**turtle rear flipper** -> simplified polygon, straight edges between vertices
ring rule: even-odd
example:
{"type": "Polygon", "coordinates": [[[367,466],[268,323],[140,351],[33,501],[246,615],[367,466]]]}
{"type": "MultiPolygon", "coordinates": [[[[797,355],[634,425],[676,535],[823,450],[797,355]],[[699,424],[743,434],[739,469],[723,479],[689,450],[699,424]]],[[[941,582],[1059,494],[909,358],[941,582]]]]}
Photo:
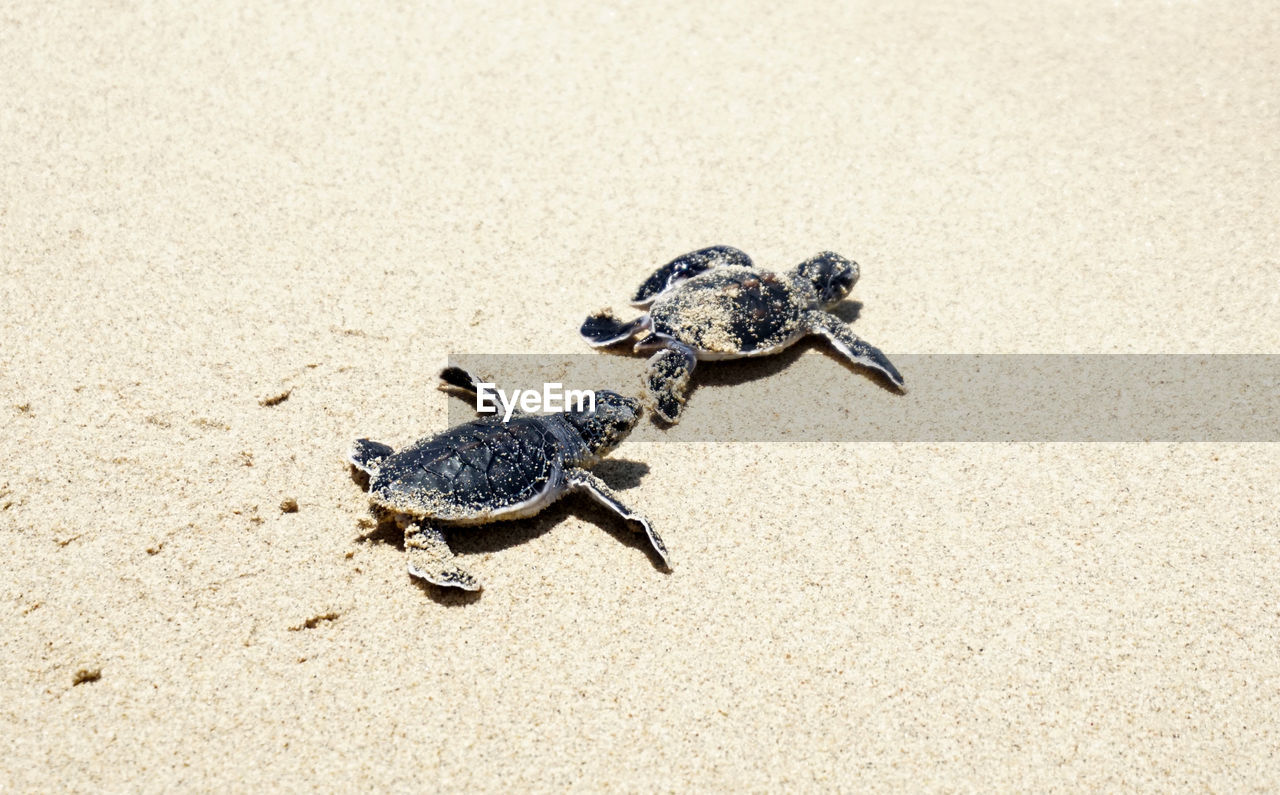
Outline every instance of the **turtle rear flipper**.
{"type": "Polygon", "coordinates": [[[735,248],[723,245],[705,248],[684,254],[659,268],[637,289],[631,300],[632,305],[643,307],[650,304],[666,291],[680,283],[713,267],[735,265],[749,267],[753,263],[747,254],[735,248]]]}
{"type": "Polygon", "coordinates": [[[581,335],[594,347],[600,347],[614,344],[630,337],[649,326],[649,315],[644,315],[634,320],[625,323],[621,321],[609,311],[605,310],[591,315],[585,320],[580,328],[581,335]]]}
{"type": "Polygon", "coordinates": [[[457,588],[468,591],[478,591],[482,587],[475,577],[458,565],[440,529],[429,523],[420,520],[406,525],[405,530],[405,548],[409,558],[408,567],[409,574],[441,587],[457,588]]]}
{"type": "Polygon", "coordinates": [[[393,448],[388,445],[365,439],[358,439],[354,443],[347,457],[348,462],[371,477],[375,476],[380,468],[383,460],[394,452],[393,448]]]}
{"type": "Polygon", "coordinates": [[[670,424],[678,422],[690,377],[697,363],[695,352],[686,345],[673,342],[668,347],[659,351],[649,360],[644,377],[649,395],[653,402],[654,412],[664,421],[670,424]]]}

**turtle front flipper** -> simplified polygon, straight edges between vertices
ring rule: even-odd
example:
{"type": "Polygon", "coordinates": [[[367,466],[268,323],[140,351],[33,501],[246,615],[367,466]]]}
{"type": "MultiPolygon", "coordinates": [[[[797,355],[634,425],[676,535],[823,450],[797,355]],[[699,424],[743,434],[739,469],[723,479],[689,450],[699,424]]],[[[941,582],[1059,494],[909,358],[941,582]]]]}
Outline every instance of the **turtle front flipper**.
{"type": "Polygon", "coordinates": [[[644,378],[648,393],[652,400],[655,413],[667,423],[676,423],[686,398],[685,393],[690,377],[697,363],[696,355],[692,349],[680,343],[672,342],[649,359],[644,378]]]}
{"type": "Polygon", "coordinates": [[[877,370],[884,374],[896,388],[902,392],[907,392],[903,378],[895,367],[879,349],[855,335],[841,319],[829,313],[815,310],[808,313],[805,319],[807,327],[811,332],[820,334],[830,340],[838,350],[854,363],[877,370]]]}
{"type": "Polygon", "coordinates": [[[684,254],[659,268],[638,288],[631,300],[632,304],[639,307],[646,307],[668,290],[688,279],[713,267],[734,265],[750,267],[752,262],[749,256],[738,249],[728,246],[713,246],[684,254]]]}
{"type": "Polygon", "coordinates": [[[597,476],[584,469],[571,469],[566,472],[566,484],[571,489],[589,494],[593,499],[625,520],[635,522],[642,527],[651,545],[661,558],[668,570],[672,567],[669,553],[664,543],[647,518],[633,511],[622,503],[611,488],[597,476]]]}
{"type": "Polygon", "coordinates": [[[375,476],[380,468],[383,460],[394,452],[393,448],[388,445],[362,438],[355,441],[347,456],[347,460],[350,464],[371,477],[375,476]]]}
{"type": "Polygon", "coordinates": [[[468,591],[478,591],[482,587],[474,577],[459,566],[439,528],[422,520],[417,520],[405,526],[405,549],[409,557],[408,564],[408,573],[438,586],[457,588],[468,591]]]}
{"type": "Polygon", "coordinates": [[[580,334],[594,347],[603,347],[620,342],[648,327],[650,320],[647,314],[629,322],[622,322],[608,310],[603,310],[588,317],[580,328],[580,334]]]}

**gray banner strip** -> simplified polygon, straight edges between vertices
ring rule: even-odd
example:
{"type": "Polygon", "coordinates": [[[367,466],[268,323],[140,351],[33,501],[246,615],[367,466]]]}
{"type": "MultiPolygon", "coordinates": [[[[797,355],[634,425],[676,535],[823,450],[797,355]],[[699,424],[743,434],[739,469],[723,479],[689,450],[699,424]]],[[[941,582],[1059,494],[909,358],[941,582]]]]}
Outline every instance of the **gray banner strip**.
{"type": "MultiPolygon", "coordinates": [[[[911,391],[900,395],[879,378],[827,354],[820,346],[806,345],[773,357],[699,364],[680,424],[668,427],[646,420],[632,433],[632,441],[1121,442],[1280,442],[1280,355],[1118,354],[982,354],[890,355],[911,391]]],[[[574,389],[606,388],[641,397],[645,357],[592,352],[587,354],[455,355],[449,361],[486,377],[503,389],[541,389],[550,382],[574,389]]],[[[451,425],[475,418],[473,403],[453,399],[449,412],[451,425]]]]}

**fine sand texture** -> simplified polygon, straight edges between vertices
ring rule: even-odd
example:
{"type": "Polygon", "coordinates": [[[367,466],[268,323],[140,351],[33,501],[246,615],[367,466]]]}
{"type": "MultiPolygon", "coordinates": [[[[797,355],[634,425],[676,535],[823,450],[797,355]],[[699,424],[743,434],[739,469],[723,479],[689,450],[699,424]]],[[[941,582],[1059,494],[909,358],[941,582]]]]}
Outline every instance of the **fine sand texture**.
{"type": "MultiPolygon", "coordinates": [[[[617,308],[656,265],[693,248],[728,243],[779,269],[829,248],[861,262],[856,331],[888,353],[1274,353],[1280,351],[1280,11],[1274,2],[1146,2],[453,4],[18,3],[0,9],[0,780],[0,790],[812,790],[1248,790],[1280,787],[1280,444],[714,442],[630,441],[597,471],[661,531],[676,561],[667,574],[625,523],[576,496],[533,518],[452,534],[462,564],[486,585],[478,599],[440,593],[410,578],[396,533],[370,525],[366,498],[341,458],[358,435],[400,446],[444,427],[452,398],[436,389],[435,373],[452,355],[586,352],[576,327],[591,310],[617,308]]],[[[798,360],[829,367],[832,412],[903,399],[811,344],[798,360]]],[[[722,378],[694,393],[679,427],[693,426],[736,385],[722,378]]],[[[742,378],[784,382],[796,374],[760,362],[742,378]]]]}

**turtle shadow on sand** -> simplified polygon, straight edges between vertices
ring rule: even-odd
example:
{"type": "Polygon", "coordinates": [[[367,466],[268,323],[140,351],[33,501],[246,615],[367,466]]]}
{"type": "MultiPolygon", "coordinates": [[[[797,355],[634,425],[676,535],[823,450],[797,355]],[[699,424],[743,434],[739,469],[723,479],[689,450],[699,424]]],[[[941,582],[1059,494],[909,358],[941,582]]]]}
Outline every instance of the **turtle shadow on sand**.
{"type": "MultiPolygon", "coordinates": [[[[746,358],[716,362],[715,366],[700,370],[697,378],[692,380],[688,388],[689,400],[702,388],[733,387],[779,374],[809,352],[816,352],[842,366],[851,374],[863,378],[889,393],[897,393],[901,390],[880,372],[862,367],[832,352],[829,345],[819,338],[803,339],[780,353],[765,357],[746,358]]],[[[651,411],[650,420],[653,425],[663,429],[672,427],[672,423],[668,423],[651,411]]],[[[800,389],[801,385],[796,383],[795,388],[800,389]]]]}
{"type": "Polygon", "coordinates": [[[690,385],[690,393],[703,386],[716,387],[735,386],[778,374],[808,353],[815,352],[841,365],[849,372],[860,376],[889,392],[894,392],[899,390],[888,378],[878,371],[862,367],[835,353],[825,341],[817,337],[801,340],[780,353],[762,357],[744,358],[714,362],[715,366],[700,370],[697,377],[690,385]]]}
{"type": "Polygon", "coordinates": [[[854,300],[845,300],[828,310],[832,314],[836,316],[846,323],[851,324],[858,320],[864,305],[863,302],[854,300]]]}
{"type": "MultiPolygon", "coordinates": [[[[661,558],[649,544],[643,531],[581,494],[567,494],[541,512],[529,518],[498,521],[481,526],[449,527],[446,531],[450,548],[459,556],[485,555],[499,552],[528,542],[551,531],[572,515],[605,532],[624,545],[642,551],[658,571],[669,573],[661,558]]],[[[623,459],[604,459],[593,470],[620,491],[635,488],[650,469],[646,463],[623,459]]],[[[422,592],[438,603],[447,606],[468,605],[481,599],[484,591],[468,591],[436,585],[415,577],[409,577],[422,592]]],[[[358,544],[373,542],[395,547],[398,551],[405,552],[404,532],[393,520],[384,519],[353,539],[358,544]]],[[[354,466],[349,466],[352,481],[367,491],[369,476],[354,466]]]]}

